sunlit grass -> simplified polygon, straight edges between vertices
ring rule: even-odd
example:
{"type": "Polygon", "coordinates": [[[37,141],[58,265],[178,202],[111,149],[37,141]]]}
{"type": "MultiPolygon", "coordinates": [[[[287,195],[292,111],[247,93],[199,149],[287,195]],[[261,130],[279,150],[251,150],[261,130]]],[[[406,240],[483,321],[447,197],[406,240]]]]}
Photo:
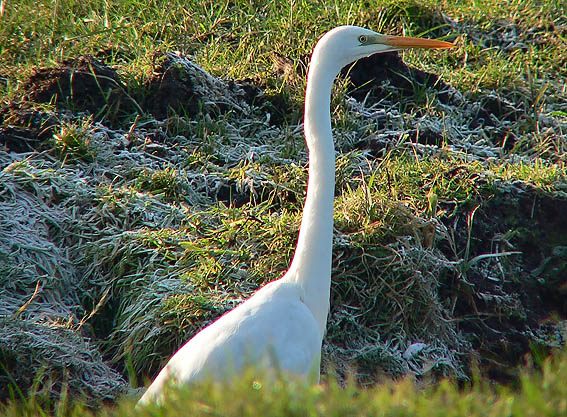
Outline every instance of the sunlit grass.
{"type": "Polygon", "coordinates": [[[567,413],[567,391],[563,382],[567,375],[567,363],[564,352],[558,352],[557,357],[544,360],[539,368],[527,368],[522,371],[518,388],[495,386],[476,380],[460,388],[449,381],[419,388],[410,377],[397,382],[386,382],[371,389],[358,389],[351,383],[342,388],[330,376],[322,385],[308,388],[300,384],[279,382],[266,384],[259,378],[248,375],[228,385],[204,384],[179,390],[171,390],[166,404],[159,406],[151,405],[141,408],[134,409],[136,395],[121,400],[117,406],[104,408],[96,412],[86,406],[71,399],[52,407],[32,398],[25,403],[11,403],[0,407],[0,411],[7,417],[26,416],[54,416],[58,417],[99,416],[115,417],[124,416],[208,416],[212,415],[233,416],[336,416],[433,416],[478,417],[493,416],[560,416],[567,413]]]}

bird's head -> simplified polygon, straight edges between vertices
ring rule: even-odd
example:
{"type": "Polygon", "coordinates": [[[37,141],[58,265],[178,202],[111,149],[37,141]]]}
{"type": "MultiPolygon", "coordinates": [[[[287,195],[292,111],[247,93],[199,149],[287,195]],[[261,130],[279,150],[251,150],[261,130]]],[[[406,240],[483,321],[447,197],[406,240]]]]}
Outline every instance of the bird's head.
{"type": "Polygon", "coordinates": [[[345,66],[359,59],[379,53],[415,48],[436,49],[451,48],[456,46],[449,42],[437,40],[407,37],[385,35],[363,28],[355,26],[340,26],[326,33],[318,42],[313,52],[312,61],[324,63],[328,66],[334,67],[337,73],[345,66]]]}

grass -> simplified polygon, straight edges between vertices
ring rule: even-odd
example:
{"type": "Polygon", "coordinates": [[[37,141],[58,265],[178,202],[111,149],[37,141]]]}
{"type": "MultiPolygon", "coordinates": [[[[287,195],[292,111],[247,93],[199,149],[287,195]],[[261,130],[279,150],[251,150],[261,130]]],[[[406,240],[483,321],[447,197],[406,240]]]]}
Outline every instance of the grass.
{"type": "MultiPolygon", "coordinates": [[[[530,368],[523,371],[517,389],[500,386],[493,386],[478,380],[462,388],[448,381],[418,389],[410,377],[398,382],[388,382],[371,389],[361,390],[350,384],[343,388],[332,379],[322,385],[309,388],[282,382],[272,385],[265,384],[257,378],[247,376],[232,384],[221,387],[210,384],[206,384],[188,389],[172,391],[167,407],[152,406],[134,410],[132,400],[123,400],[119,406],[106,409],[95,414],[90,409],[69,399],[58,404],[52,415],[57,416],[183,416],[187,415],[202,416],[218,415],[229,416],[256,416],[260,415],[283,416],[295,415],[316,416],[355,416],[364,415],[387,416],[533,416],[563,416],[567,410],[565,386],[562,382],[567,375],[565,353],[558,353],[557,358],[542,361],[540,369],[530,368]]],[[[32,399],[26,404],[10,404],[2,410],[5,416],[47,415],[45,407],[32,399]]]]}
{"type": "Polygon", "coordinates": [[[402,56],[409,65],[440,77],[433,87],[396,67],[377,96],[357,101],[351,98],[349,80],[341,77],[333,92],[332,111],[337,157],[332,305],[324,348],[324,374],[333,369],[339,382],[352,378],[344,390],[329,376],[325,385],[307,389],[286,385],[258,387],[251,377],[226,392],[210,385],[182,393],[164,413],[239,415],[560,415],[564,412],[565,354],[539,361],[564,341],[565,306],[562,298],[567,228],[565,221],[567,103],[565,97],[567,22],[562,1],[394,1],[310,2],[243,1],[95,2],[25,0],[0,6],[0,139],[0,244],[0,365],[0,400],[9,402],[5,415],[130,415],[132,402],[122,399],[115,408],[102,407],[100,401],[114,401],[129,385],[135,387],[154,375],[171,353],[199,329],[249,296],[255,289],[281,275],[293,255],[307,180],[307,156],[301,126],[305,58],[322,32],[339,24],[357,24],[387,33],[448,39],[458,44],[451,52],[407,51],[402,56]],[[214,78],[208,85],[218,106],[183,98],[183,105],[166,109],[164,117],[154,117],[155,89],[166,73],[164,52],[178,51],[174,74],[182,81],[190,79],[185,55],[215,77],[247,80],[264,95],[235,94],[231,84],[214,78]],[[79,69],[74,76],[97,81],[85,92],[69,88],[70,68],[79,69]],[[48,89],[49,76],[32,86],[32,78],[60,71],[60,89],[48,89]],[[516,368],[531,350],[540,370],[516,368]],[[420,389],[412,381],[375,383],[414,374],[420,389]],[[57,91],[58,96],[34,100],[40,91],[57,91]],[[407,354],[418,343],[424,346],[414,356],[407,354]],[[484,378],[512,384],[492,386],[484,378]],[[279,70],[282,59],[291,70],[279,70]]]}

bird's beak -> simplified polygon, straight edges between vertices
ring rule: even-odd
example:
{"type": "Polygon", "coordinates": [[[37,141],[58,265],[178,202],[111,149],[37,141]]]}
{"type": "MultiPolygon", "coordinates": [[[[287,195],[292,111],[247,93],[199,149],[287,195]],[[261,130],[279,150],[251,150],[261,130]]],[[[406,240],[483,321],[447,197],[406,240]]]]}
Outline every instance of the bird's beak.
{"type": "Polygon", "coordinates": [[[398,36],[394,36],[386,35],[382,43],[391,46],[396,49],[424,48],[427,49],[441,49],[452,48],[456,46],[452,43],[444,41],[438,40],[429,39],[398,36]]]}

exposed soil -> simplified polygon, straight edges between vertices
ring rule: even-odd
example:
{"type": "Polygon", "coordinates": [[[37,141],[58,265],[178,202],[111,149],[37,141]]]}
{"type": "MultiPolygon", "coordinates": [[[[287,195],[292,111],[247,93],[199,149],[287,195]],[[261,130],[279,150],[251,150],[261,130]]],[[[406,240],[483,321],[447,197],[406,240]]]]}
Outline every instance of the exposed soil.
{"type": "MultiPolygon", "coordinates": [[[[369,98],[371,102],[377,101],[394,92],[406,97],[414,96],[416,89],[425,88],[434,88],[438,93],[437,98],[445,104],[450,100],[449,92],[451,87],[439,79],[437,75],[408,66],[402,59],[398,52],[389,52],[361,59],[354,64],[343,68],[341,75],[348,78],[350,82],[349,95],[360,101],[369,98]]],[[[274,68],[279,75],[284,77],[289,75],[293,70],[293,61],[281,54],[274,54],[274,68]]],[[[310,55],[306,54],[300,57],[300,62],[296,68],[298,77],[306,77],[310,55]]]]}
{"type": "MultiPolygon", "coordinates": [[[[468,234],[467,217],[471,212],[462,212],[451,220],[461,224],[456,230],[455,239],[458,245],[464,245],[470,240],[470,260],[478,256],[500,252],[516,252],[488,262],[471,263],[469,269],[460,276],[452,276],[442,290],[443,297],[451,300],[460,330],[466,333],[479,354],[479,363],[484,371],[496,380],[512,380],[516,375],[515,367],[529,351],[545,356],[552,347],[564,344],[565,331],[560,323],[567,318],[567,219],[567,199],[556,198],[537,189],[523,185],[501,184],[494,195],[485,201],[481,201],[474,214],[470,238],[468,234]]],[[[448,247],[441,247],[449,258],[455,256],[448,247]]]]}
{"type": "Polygon", "coordinates": [[[241,102],[249,104],[261,99],[262,91],[248,82],[224,81],[212,77],[192,62],[173,54],[167,53],[154,56],[155,68],[146,85],[148,94],[144,102],[144,109],[157,119],[162,120],[174,113],[191,117],[203,112],[212,112],[218,114],[240,107],[236,103],[241,102]]]}
{"type": "Polygon", "coordinates": [[[15,104],[8,106],[0,111],[0,144],[4,146],[7,151],[19,153],[20,152],[28,152],[41,149],[44,142],[52,137],[54,130],[59,124],[58,118],[54,115],[47,112],[28,110],[22,110],[20,105],[15,104]]]}
{"type": "Polygon", "coordinates": [[[143,99],[136,100],[142,93],[125,85],[116,71],[102,62],[91,56],[83,56],[76,59],[62,62],[59,66],[52,68],[39,68],[22,87],[23,95],[20,105],[14,104],[0,111],[0,119],[6,124],[24,129],[17,131],[0,131],[4,143],[10,143],[10,148],[20,149],[10,137],[20,137],[28,141],[27,147],[36,149],[36,144],[49,136],[49,128],[56,124],[51,120],[46,128],[44,123],[38,124],[37,120],[51,117],[40,111],[32,111],[26,108],[30,104],[52,104],[60,111],[72,114],[85,113],[90,114],[94,119],[103,121],[112,128],[118,127],[125,122],[133,120],[133,115],[144,112],[161,121],[174,114],[193,117],[200,113],[221,114],[229,110],[243,110],[239,103],[254,104],[264,99],[262,90],[248,81],[224,81],[212,77],[190,61],[173,54],[166,53],[155,55],[155,68],[144,86],[143,99]]]}
{"type": "Polygon", "coordinates": [[[75,114],[79,112],[88,112],[98,120],[104,118],[113,126],[117,125],[125,115],[129,115],[136,110],[136,105],[132,97],[130,97],[125,86],[115,70],[90,56],[84,56],[79,58],[62,62],[58,67],[40,69],[28,79],[22,88],[24,92],[24,101],[36,103],[47,103],[54,104],[58,108],[68,110],[75,114]]]}
{"type": "Polygon", "coordinates": [[[449,91],[452,89],[436,75],[408,66],[397,52],[390,53],[378,54],[358,61],[351,67],[343,69],[342,74],[349,77],[353,87],[349,94],[358,100],[364,100],[368,95],[372,103],[373,102],[385,97],[394,90],[403,96],[415,96],[416,89],[433,88],[438,92],[436,96],[443,104],[450,101],[449,91]],[[393,87],[387,90],[386,85],[393,87]]]}

